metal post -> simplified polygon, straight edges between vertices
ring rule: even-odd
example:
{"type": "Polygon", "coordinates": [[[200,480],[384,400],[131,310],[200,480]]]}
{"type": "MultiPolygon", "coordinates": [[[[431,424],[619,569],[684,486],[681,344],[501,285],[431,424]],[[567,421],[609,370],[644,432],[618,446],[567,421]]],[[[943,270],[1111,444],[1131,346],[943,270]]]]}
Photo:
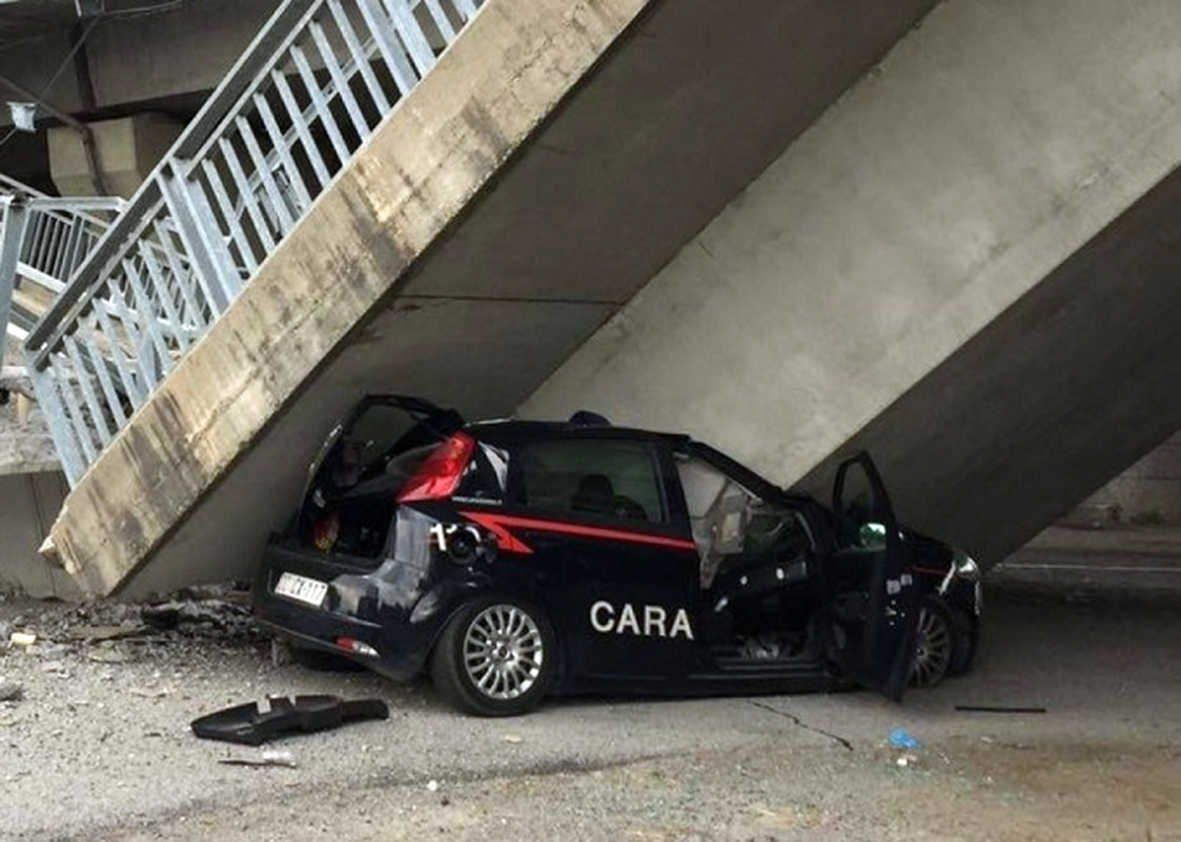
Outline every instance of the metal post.
{"type": "Polygon", "coordinates": [[[200,190],[185,179],[178,161],[174,160],[159,173],[158,180],[170,216],[183,243],[195,277],[216,312],[223,313],[240,288],[240,280],[211,211],[203,201],[204,197],[195,195],[200,190]]]}
{"type": "Polygon", "coordinates": [[[76,485],[86,470],[86,463],[78,447],[73,427],[66,415],[59,396],[52,371],[36,369],[33,354],[28,354],[26,361],[33,388],[54,442],[63,469],[71,486],[76,485]]]}
{"type": "MultiPolygon", "coordinates": [[[[7,198],[0,237],[0,340],[7,336],[7,331],[11,310],[12,295],[15,287],[17,267],[28,219],[27,205],[23,197],[18,195],[7,198]]],[[[0,351],[4,342],[0,341],[0,351]]]]}

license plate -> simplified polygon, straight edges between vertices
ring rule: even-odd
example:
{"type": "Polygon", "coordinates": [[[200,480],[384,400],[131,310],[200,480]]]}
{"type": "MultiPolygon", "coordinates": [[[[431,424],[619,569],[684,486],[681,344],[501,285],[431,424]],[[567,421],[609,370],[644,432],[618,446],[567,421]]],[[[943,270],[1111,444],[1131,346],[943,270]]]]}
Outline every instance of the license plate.
{"type": "Polygon", "coordinates": [[[283,572],[280,577],[274,589],[274,594],[286,597],[318,607],[322,604],[328,588],[327,583],[288,572],[283,572]]]}

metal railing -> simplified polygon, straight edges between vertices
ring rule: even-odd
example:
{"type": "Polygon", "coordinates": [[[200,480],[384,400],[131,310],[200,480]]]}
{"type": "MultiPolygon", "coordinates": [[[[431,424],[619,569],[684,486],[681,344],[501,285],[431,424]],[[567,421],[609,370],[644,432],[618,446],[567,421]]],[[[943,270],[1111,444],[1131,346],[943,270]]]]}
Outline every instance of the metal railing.
{"type": "Polygon", "coordinates": [[[21,341],[51,305],[106,231],[115,215],[126,204],[119,198],[54,198],[0,173],[0,333],[21,341]]]}
{"type": "Polygon", "coordinates": [[[68,479],[73,485],[190,348],[228,308],[264,260],[291,231],[331,181],[476,14],[483,0],[285,0],[188,128],[91,253],[41,322],[29,333],[25,345],[29,368],[68,479]]]}

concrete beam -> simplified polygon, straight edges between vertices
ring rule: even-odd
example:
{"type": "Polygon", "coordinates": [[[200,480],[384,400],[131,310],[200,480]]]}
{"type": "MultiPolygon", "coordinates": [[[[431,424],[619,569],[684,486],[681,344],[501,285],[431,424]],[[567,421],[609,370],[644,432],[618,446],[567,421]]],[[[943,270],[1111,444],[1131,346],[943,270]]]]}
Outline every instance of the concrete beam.
{"type": "MultiPolygon", "coordinates": [[[[40,93],[69,114],[125,108],[139,104],[185,102],[214,88],[277,6],[280,0],[202,0],[198,3],[187,3],[150,15],[115,16],[102,19],[93,29],[85,45],[90,91],[81,90],[72,67],[60,74],[49,90],[45,88],[72,49],[71,31],[75,21],[65,19],[59,27],[46,26],[39,32],[30,34],[31,41],[4,50],[4,71],[25,87],[40,93]]],[[[0,110],[0,127],[12,124],[6,108],[0,110]]]]}
{"type": "Polygon", "coordinates": [[[60,471],[60,464],[47,426],[38,406],[23,395],[19,395],[0,407],[0,476],[51,472],[56,473],[60,471]]]}
{"type": "Polygon", "coordinates": [[[184,4],[171,11],[149,16],[114,17],[103,21],[92,34],[87,46],[95,103],[99,109],[182,96],[215,88],[264,23],[279,5],[279,0],[202,0],[198,3],[184,4]]]}
{"type": "MultiPolygon", "coordinates": [[[[1174,172],[854,435],[845,448],[867,448],[878,455],[902,513],[915,527],[955,540],[989,564],[1002,560],[1104,483],[1181,428],[1181,299],[1176,282],[1181,272],[1181,172],[1174,172]]],[[[821,489],[836,466],[829,458],[803,480],[806,485],[821,489]]]]}
{"type": "Polygon", "coordinates": [[[881,458],[904,520],[961,543],[992,561],[1013,549],[1181,424],[1167,377],[1174,373],[1176,296],[1164,280],[1174,268],[1173,172],[1181,162],[1181,8],[1168,0],[1095,0],[1083,12],[1070,0],[1018,3],[946,1],[678,255],[624,310],[589,341],[521,409],[530,416],[561,416],[577,407],[595,408],[620,422],[688,431],[723,448],[784,485],[801,480],[826,495],[828,457],[868,442],[881,458]]]}
{"type": "MultiPolygon", "coordinates": [[[[100,176],[110,195],[130,198],[147,178],[184,129],[182,124],[164,115],[147,112],[126,117],[87,124],[93,140],[94,158],[100,169],[100,176]]],[[[63,196],[87,196],[96,195],[90,159],[79,133],[68,127],[55,127],[47,131],[51,175],[59,194],[63,196]]]]}
{"type": "Polygon", "coordinates": [[[289,518],[309,458],[339,412],[365,390],[410,391],[456,405],[472,417],[505,413],[522,400],[686,241],[921,17],[931,2],[784,3],[772,0],[723,5],[710,0],[540,0],[528,4],[491,0],[469,30],[362,151],[286,244],[275,252],[228,312],[76,487],[52,535],[64,560],[92,591],[164,589],[196,580],[249,575],[268,532],[289,518]]]}

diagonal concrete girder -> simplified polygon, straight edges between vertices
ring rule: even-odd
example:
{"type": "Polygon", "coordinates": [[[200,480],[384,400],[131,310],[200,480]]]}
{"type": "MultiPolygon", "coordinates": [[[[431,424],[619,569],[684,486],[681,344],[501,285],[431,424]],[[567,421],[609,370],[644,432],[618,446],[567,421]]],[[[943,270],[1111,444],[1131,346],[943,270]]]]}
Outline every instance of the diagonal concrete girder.
{"type": "Polygon", "coordinates": [[[90,591],[131,593],[250,573],[269,530],[282,526],[298,496],[306,464],[333,420],[366,389],[418,392],[476,415],[507,413],[535,387],[924,14],[934,0],[827,2],[645,0],[490,0],[470,29],[379,131],[227,312],[73,490],[51,536],[62,561],[90,591]]]}
{"type": "MultiPolygon", "coordinates": [[[[852,437],[842,450],[867,448],[877,456],[895,491],[896,505],[914,527],[953,538],[990,566],[1017,550],[1053,521],[1181,427],[1181,201],[1181,170],[1172,173],[852,437]]],[[[837,465],[830,456],[801,482],[821,494],[837,465]]]]}
{"type": "Polygon", "coordinates": [[[593,406],[621,423],[682,428],[724,447],[782,484],[801,484],[824,497],[837,457],[865,445],[878,457],[903,520],[995,563],[1181,425],[1181,361],[1177,167],[1181,159],[1181,7],[1167,0],[1041,0],[1037,4],[947,0],[680,253],[623,311],[574,354],[523,407],[525,414],[556,415],[578,405],[593,406]]]}

